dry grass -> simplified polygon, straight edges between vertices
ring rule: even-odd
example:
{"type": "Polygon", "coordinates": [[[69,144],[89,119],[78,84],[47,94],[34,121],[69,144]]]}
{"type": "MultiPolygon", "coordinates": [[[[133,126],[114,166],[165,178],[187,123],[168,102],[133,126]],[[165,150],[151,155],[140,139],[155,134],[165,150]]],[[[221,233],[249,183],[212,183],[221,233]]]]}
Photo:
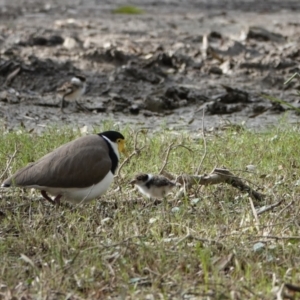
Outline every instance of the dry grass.
{"type": "MultiPolygon", "coordinates": [[[[300,137],[298,128],[281,126],[262,133],[255,133],[244,130],[238,132],[231,130],[206,136],[207,152],[200,173],[208,172],[216,166],[225,166],[236,174],[250,181],[250,185],[267,195],[266,202],[255,204],[256,208],[283,200],[280,206],[259,215],[252,208],[248,196],[226,185],[219,185],[191,190],[186,198],[175,201],[170,195],[166,218],[162,216],[162,204],[151,205],[127,184],[138,171],[157,173],[161,170],[168,146],[181,144],[189,148],[192,152],[183,147],[174,148],[169,154],[166,170],[174,174],[195,173],[203,156],[204,144],[201,134],[174,133],[162,130],[155,133],[140,132],[137,136],[135,148],[145,147],[124,164],[117,180],[105,196],[89,205],[78,207],[67,206],[56,208],[47,203],[34,191],[17,189],[1,191],[0,214],[0,242],[1,272],[0,299],[10,299],[14,297],[26,299],[285,299],[299,299],[299,293],[291,291],[289,284],[300,285],[299,228],[299,151],[300,137]],[[244,171],[247,165],[257,165],[256,173],[248,173],[244,171]]],[[[79,132],[67,129],[63,130],[51,129],[40,136],[22,131],[18,132],[2,133],[0,147],[0,175],[5,171],[4,177],[25,164],[38,158],[53,148],[78,136],[79,132]],[[10,158],[16,149],[15,157],[10,158]]],[[[133,152],[135,132],[127,128],[124,133],[127,137],[128,150],[133,152]]]]}

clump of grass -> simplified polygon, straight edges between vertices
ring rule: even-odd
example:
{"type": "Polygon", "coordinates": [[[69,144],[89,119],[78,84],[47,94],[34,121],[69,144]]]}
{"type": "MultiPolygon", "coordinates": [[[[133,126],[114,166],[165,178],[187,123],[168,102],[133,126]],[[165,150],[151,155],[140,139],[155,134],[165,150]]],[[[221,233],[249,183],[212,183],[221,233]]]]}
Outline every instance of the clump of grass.
{"type": "MultiPolygon", "coordinates": [[[[272,299],[284,283],[298,284],[300,276],[299,266],[299,186],[298,181],[300,136],[298,127],[282,126],[263,132],[257,132],[228,130],[220,134],[206,136],[207,153],[200,173],[208,172],[216,166],[225,166],[268,196],[265,202],[257,205],[261,206],[283,199],[282,205],[258,216],[258,221],[253,214],[246,194],[225,185],[207,187],[201,191],[191,190],[185,199],[175,200],[170,196],[165,216],[161,205],[151,205],[128,185],[128,181],[139,171],[157,173],[160,169],[170,143],[186,145],[192,152],[180,146],[170,153],[167,168],[169,172],[176,174],[195,172],[204,152],[204,144],[202,139],[187,133],[174,133],[164,130],[155,133],[143,132],[138,135],[138,147],[146,146],[139,155],[134,156],[121,170],[121,176],[104,196],[88,205],[77,207],[67,206],[56,208],[42,200],[36,191],[17,189],[1,191],[0,216],[1,297],[64,299],[103,299],[107,298],[158,299],[179,299],[191,297],[225,299],[235,295],[236,299],[272,299]],[[247,173],[243,171],[248,164],[256,165],[258,173],[247,173]],[[180,208],[176,212],[172,211],[173,206],[180,208]],[[123,189],[116,191],[119,184],[123,189]]],[[[17,153],[8,169],[6,176],[28,162],[35,160],[54,148],[80,135],[80,131],[53,128],[39,136],[25,131],[1,133],[0,152],[0,175],[6,168],[11,155],[16,149],[17,153]]],[[[128,150],[133,152],[135,132],[128,127],[123,133],[127,138],[128,150]]],[[[281,293],[289,293],[286,288],[281,293]]]]}
{"type": "Polygon", "coordinates": [[[115,14],[143,14],[144,12],[145,11],[140,8],[135,6],[129,5],[125,5],[127,6],[121,6],[117,8],[112,11],[115,14]]]}

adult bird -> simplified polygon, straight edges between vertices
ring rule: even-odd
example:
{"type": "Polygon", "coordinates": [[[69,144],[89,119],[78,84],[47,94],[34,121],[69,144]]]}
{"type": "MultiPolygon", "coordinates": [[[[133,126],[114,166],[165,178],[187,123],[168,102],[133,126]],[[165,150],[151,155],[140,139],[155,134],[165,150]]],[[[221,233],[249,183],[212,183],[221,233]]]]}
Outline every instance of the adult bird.
{"type": "Polygon", "coordinates": [[[64,199],[75,204],[86,203],[99,196],[103,195],[107,190],[111,184],[119,161],[119,153],[124,152],[125,148],[125,138],[121,133],[114,131],[106,131],[101,133],[81,137],[63,145],[44,156],[35,162],[28,165],[20,169],[9,178],[3,182],[2,187],[9,187],[14,186],[26,188],[34,188],[40,190],[43,197],[53,204],[59,204],[61,199],[64,199]],[[56,197],[52,200],[47,193],[56,197]]]}

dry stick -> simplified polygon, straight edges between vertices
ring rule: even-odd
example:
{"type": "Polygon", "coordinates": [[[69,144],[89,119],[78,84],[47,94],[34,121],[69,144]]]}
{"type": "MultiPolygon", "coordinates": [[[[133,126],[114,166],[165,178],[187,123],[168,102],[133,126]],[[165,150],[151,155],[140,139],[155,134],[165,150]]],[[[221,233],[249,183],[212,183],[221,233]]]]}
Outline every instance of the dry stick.
{"type": "Polygon", "coordinates": [[[300,286],[297,286],[289,283],[285,283],[285,287],[289,290],[293,292],[300,292],[300,286]]]}
{"type": "MultiPolygon", "coordinates": [[[[296,200],[293,200],[283,208],[280,210],[275,219],[273,222],[274,223],[276,223],[279,217],[282,213],[282,212],[291,206],[295,201],[296,200]]],[[[271,229],[269,232],[270,234],[271,229]]]]}
{"type": "Polygon", "coordinates": [[[202,166],[202,165],[207,153],[207,147],[205,135],[204,130],[204,123],[205,111],[205,107],[203,107],[202,110],[203,111],[202,118],[202,133],[204,145],[204,153],[200,162],[196,171],[196,175],[198,175],[202,166]]]}
{"type": "Polygon", "coordinates": [[[119,177],[120,176],[120,172],[124,165],[128,163],[131,159],[133,156],[138,155],[141,151],[143,149],[147,146],[144,145],[143,147],[139,148],[137,146],[137,138],[139,133],[143,132],[143,129],[141,129],[136,132],[134,140],[134,150],[122,163],[119,168],[117,173],[115,177],[119,177]]]}
{"type": "Polygon", "coordinates": [[[264,206],[256,210],[257,215],[263,214],[264,213],[268,211],[273,209],[274,208],[278,206],[285,201],[283,199],[273,204],[266,206],[264,206]]]}
{"type": "Polygon", "coordinates": [[[12,162],[16,155],[17,151],[17,148],[15,143],[15,150],[13,154],[10,158],[4,171],[1,175],[0,178],[1,181],[9,168],[12,162]]]}
{"type": "Polygon", "coordinates": [[[252,200],[251,197],[248,197],[252,211],[254,217],[256,222],[255,226],[258,232],[259,232],[259,224],[260,224],[257,213],[252,200]]]}
{"type": "Polygon", "coordinates": [[[262,236],[255,236],[252,235],[248,237],[254,238],[253,237],[261,239],[267,239],[284,240],[289,240],[291,239],[296,240],[300,240],[300,236],[274,236],[270,235],[262,236]]]}
{"type": "Polygon", "coordinates": [[[171,150],[173,150],[177,148],[182,147],[186,149],[191,152],[194,152],[191,149],[181,144],[175,145],[174,147],[174,142],[171,142],[167,149],[166,154],[163,165],[160,171],[159,170],[159,175],[161,175],[161,174],[166,172],[164,170],[165,168],[168,163],[168,161],[171,150]]]}
{"type": "MultiPolygon", "coordinates": [[[[177,182],[182,184],[186,184],[189,188],[195,184],[203,185],[205,186],[214,184],[225,183],[229,184],[243,192],[247,192],[254,200],[258,200],[260,201],[264,199],[265,195],[262,194],[254,190],[246,184],[242,182],[242,180],[233,174],[227,169],[215,168],[210,174],[198,175],[181,175],[177,177],[177,182]]],[[[173,175],[169,174],[169,178],[175,179],[173,175]]]]}
{"type": "Polygon", "coordinates": [[[159,174],[163,174],[162,173],[164,170],[168,162],[168,160],[170,153],[173,148],[174,142],[170,142],[172,143],[168,146],[168,150],[167,148],[166,154],[163,165],[160,170],[159,173],[159,174]]]}
{"type": "Polygon", "coordinates": [[[15,78],[20,72],[22,69],[22,67],[18,65],[17,68],[8,75],[5,82],[5,85],[9,86],[15,78]]]}
{"type": "Polygon", "coordinates": [[[242,180],[231,173],[229,170],[225,169],[215,169],[214,173],[219,174],[217,175],[225,176],[225,182],[229,184],[243,192],[244,191],[246,191],[249,195],[252,198],[260,201],[264,199],[265,195],[262,194],[254,190],[249,186],[242,182],[242,180]]]}
{"type": "Polygon", "coordinates": [[[138,153],[146,147],[147,146],[144,146],[132,152],[123,162],[120,166],[116,175],[116,177],[119,177],[120,173],[120,171],[123,167],[126,164],[130,161],[132,157],[138,154],[140,154],[138,153]]]}
{"type": "Polygon", "coordinates": [[[280,288],[276,294],[276,299],[279,300],[283,300],[282,293],[283,293],[283,289],[285,285],[284,282],[280,287],[280,288]]]}

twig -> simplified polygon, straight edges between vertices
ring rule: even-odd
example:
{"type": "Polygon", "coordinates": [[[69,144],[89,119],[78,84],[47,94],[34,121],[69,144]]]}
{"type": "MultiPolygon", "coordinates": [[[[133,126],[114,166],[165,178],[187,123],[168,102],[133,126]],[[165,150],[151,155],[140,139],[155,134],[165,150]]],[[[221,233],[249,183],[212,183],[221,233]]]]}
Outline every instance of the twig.
{"type": "MultiPolygon", "coordinates": [[[[281,215],[283,211],[290,207],[295,201],[296,200],[292,200],[292,201],[280,210],[276,216],[272,223],[273,223],[273,224],[277,222],[277,221],[281,215]]],[[[272,228],[270,228],[268,233],[270,233],[272,230],[272,228]]]]}
{"type": "Polygon", "coordinates": [[[3,173],[1,174],[0,179],[1,181],[9,168],[12,162],[12,161],[15,157],[17,153],[17,148],[15,143],[15,150],[13,154],[10,158],[3,173]]]}
{"type": "Polygon", "coordinates": [[[168,162],[168,160],[170,153],[173,148],[174,142],[170,142],[172,143],[168,146],[168,150],[167,148],[166,154],[163,165],[160,170],[159,173],[161,175],[165,168],[168,162]]]}
{"type": "Polygon", "coordinates": [[[290,83],[294,78],[298,76],[299,77],[300,77],[300,73],[297,72],[293,74],[289,79],[284,82],[284,85],[286,85],[290,83]]]}
{"type": "Polygon", "coordinates": [[[277,236],[268,235],[264,236],[252,236],[250,237],[261,238],[269,239],[282,240],[287,240],[291,239],[296,240],[300,240],[300,236],[277,236]]]}
{"type": "Polygon", "coordinates": [[[283,289],[285,285],[284,282],[280,287],[277,293],[276,294],[276,299],[279,300],[283,300],[282,295],[283,289]]]}
{"type": "Polygon", "coordinates": [[[256,210],[257,215],[263,214],[264,213],[268,211],[273,209],[274,208],[279,206],[284,200],[282,198],[281,200],[273,204],[266,206],[264,206],[256,210]]]}
{"type": "Polygon", "coordinates": [[[174,142],[171,142],[167,149],[165,158],[163,164],[163,165],[160,170],[159,173],[160,176],[163,172],[165,172],[164,170],[167,164],[168,164],[168,160],[171,150],[173,150],[179,147],[182,147],[186,149],[191,152],[194,152],[191,149],[181,144],[175,145],[174,147],[174,142]]]}
{"type": "Polygon", "coordinates": [[[5,84],[5,85],[9,86],[15,78],[20,72],[22,69],[23,68],[19,65],[16,65],[16,69],[9,74],[6,79],[5,84]]]}
{"type": "Polygon", "coordinates": [[[257,213],[252,200],[251,197],[248,197],[252,211],[253,215],[255,219],[256,224],[255,225],[258,232],[259,232],[259,224],[260,224],[257,213]]]}
{"type": "Polygon", "coordinates": [[[205,107],[203,107],[202,110],[203,111],[202,118],[202,132],[204,147],[204,153],[196,171],[196,175],[198,175],[202,166],[202,165],[207,153],[207,147],[205,135],[204,130],[204,123],[205,111],[205,107]]]}
{"type": "Polygon", "coordinates": [[[299,292],[300,294],[300,286],[297,286],[289,283],[285,283],[285,287],[289,290],[293,292],[299,292]]]}
{"type": "Polygon", "coordinates": [[[145,130],[141,129],[136,132],[134,140],[134,149],[132,153],[123,161],[119,168],[115,177],[119,177],[120,176],[120,172],[121,170],[124,166],[126,164],[130,161],[133,156],[138,155],[141,151],[142,150],[147,146],[145,145],[140,148],[137,147],[138,143],[137,142],[137,138],[139,134],[139,133],[143,133],[144,131],[145,130]]]}

